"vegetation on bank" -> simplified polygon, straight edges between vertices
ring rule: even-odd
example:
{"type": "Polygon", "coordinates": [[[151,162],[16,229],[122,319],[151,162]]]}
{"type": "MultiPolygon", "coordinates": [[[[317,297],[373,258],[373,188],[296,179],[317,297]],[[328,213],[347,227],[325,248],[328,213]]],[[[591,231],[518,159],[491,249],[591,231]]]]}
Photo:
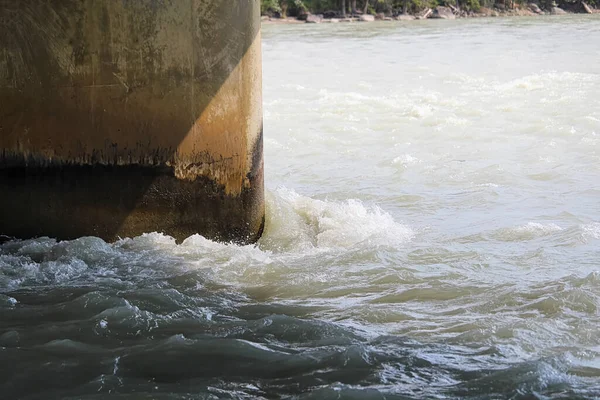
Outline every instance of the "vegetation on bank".
{"type": "MultiPolygon", "coordinates": [[[[477,12],[483,7],[490,8],[497,8],[502,10],[527,7],[531,3],[537,4],[542,10],[550,10],[556,6],[569,10],[577,10],[582,4],[582,0],[261,0],[261,12],[265,15],[280,17],[297,16],[309,13],[314,14],[333,13],[337,16],[364,14],[383,14],[387,16],[403,14],[416,14],[428,8],[434,8],[438,6],[450,6],[463,10],[477,12]]],[[[600,7],[600,0],[587,0],[587,4],[593,7],[600,7]]]]}

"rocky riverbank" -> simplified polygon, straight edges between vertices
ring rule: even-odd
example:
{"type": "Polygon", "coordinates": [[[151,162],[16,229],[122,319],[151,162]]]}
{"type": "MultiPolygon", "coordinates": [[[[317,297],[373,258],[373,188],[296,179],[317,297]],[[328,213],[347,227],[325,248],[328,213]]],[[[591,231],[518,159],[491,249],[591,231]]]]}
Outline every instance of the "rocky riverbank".
{"type": "Polygon", "coordinates": [[[496,5],[493,9],[481,7],[477,12],[461,10],[451,6],[439,6],[432,9],[428,8],[415,15],[409,14],[387,15],[381,13],[376,15],[364,14],[359,14],[343,16],[338,12],[332,11],[321,14],[316,14],[306,13],[296,17],[291,17],[283,18],[272,16],[262,16],[263,23],[287,24],[310,23],[333,23],[356,22],[393,21],[400,21],[426,19],[446,19],[469,18],[524,16],[563,15],[575,13],[591,14],[600,13],[600,9],[593,8],[584,2],[582,2],[565,9],[557,7],[553,7],[548,10],[542,10],[537,4],[533,3],[520,7],[506,8],[501,5],[496,5]]]}

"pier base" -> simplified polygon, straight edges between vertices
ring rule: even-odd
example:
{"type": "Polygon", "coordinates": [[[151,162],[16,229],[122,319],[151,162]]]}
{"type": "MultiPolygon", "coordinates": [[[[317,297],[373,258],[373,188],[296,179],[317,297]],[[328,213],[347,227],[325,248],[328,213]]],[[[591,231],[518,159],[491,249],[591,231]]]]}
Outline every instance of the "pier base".
{"type": "Polygon", "coordinates": [[[211,239],[249,243],[259,239],[264,223],[260,25],[260,5],[258,0],[232,2],[228,0],[126,1],[80,0],[1,0],[0,9],[0,234],[22,238],[45,236],[68,239],[91,235],[110,240],[159,231],[181,240],[197,232],[211,239]]]}

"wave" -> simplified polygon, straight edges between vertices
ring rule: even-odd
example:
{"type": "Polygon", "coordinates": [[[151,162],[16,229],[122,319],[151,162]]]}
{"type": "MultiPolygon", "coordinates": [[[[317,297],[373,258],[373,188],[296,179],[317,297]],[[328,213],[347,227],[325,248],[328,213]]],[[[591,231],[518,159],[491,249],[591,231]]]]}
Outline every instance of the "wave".
{"type": "Polygon", "coordinates": [[[267,194],[267,222],[264,236],[260,243],[261,248],[279,251],[301,251],[313,248],[327,249],[344,248],[348,249],[358,245],[377,246],[393,246],[410,241],[415,234],[410,228],[395,221],[391,215],[375,205],[369,207],[359,200],[352,199],[340,202],[314,199],[299,194],[292,190],[285,188],[281,188],[267,194]]]}
{"type": "Polygon", "coordinates": [[[511,228],[500,229],[492,234],[492,237],[498,240],[505,241],[521,241],[530,240],[550,235],[556,232],[560,232],[564,229],[553,223],[544,224],[536,222],[528,222],[527,224],[511,228]]]}

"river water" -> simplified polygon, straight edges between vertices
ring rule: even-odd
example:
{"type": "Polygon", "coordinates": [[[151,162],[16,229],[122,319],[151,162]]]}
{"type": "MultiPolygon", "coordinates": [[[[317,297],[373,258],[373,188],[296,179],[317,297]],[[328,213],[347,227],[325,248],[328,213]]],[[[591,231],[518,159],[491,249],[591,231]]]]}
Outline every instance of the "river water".
{"type": "Polygon", "coordinates": [[[552,17],[364,24],[268,25],[263,28],[267,229],[258,246],[219,244],[195,235],[177,246],[172,238],[155,233],[110,244],[93,237],[58,243],[50,238],[10,242],[0,246],[0,397],[4,399],[155,399],[268,398],[333,399],[511,398],[515,399],[594,398],[600,394],[600,17],[552,17]]]}

